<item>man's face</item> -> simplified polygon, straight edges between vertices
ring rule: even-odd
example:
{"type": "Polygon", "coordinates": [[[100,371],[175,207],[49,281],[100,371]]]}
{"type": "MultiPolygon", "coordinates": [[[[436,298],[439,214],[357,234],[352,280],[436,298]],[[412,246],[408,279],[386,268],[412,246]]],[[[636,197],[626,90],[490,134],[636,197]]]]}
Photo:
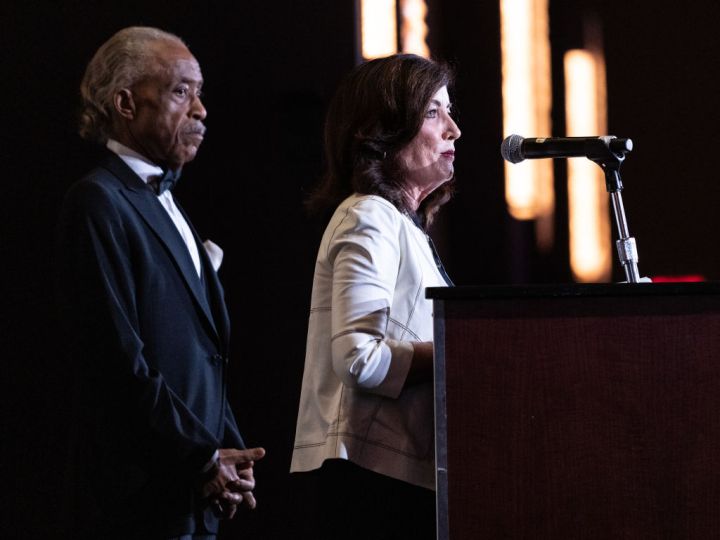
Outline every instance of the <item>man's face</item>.
{"type": "Polygon", "coordinates": [[[127,125],[130,140],[139,152],[157,164],[175,170],[194,158],[203,139],[206,127],[202,124],[207,114],[200,98],[203,81],[199,65],[186,47],[179,43],[167,41],[162,41],[154,43],[155,58],[151,63],[149,74],[130,89],[135,110],[127,125]]]}

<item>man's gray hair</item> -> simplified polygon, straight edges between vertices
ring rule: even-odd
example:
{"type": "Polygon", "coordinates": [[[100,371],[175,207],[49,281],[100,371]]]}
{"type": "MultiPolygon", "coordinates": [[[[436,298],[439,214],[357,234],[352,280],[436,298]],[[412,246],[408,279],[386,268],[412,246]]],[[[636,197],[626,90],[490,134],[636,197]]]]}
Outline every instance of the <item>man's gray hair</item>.
{"type": "Polygon", "coordinates": [[[112,112],[114,108],[113,99],[117,91],[123,88],[130,88],[141,79],[149,74],[150,62],[154,57],[151,47],[153,43],[160,41],[171,41],[186,45],[179,37],[156,28],[139,26],[125,28],[114,35],[100,47],[87,66],[81,85],[82,108],[79,124],[79,134],[84,139],[104,144],[112,134],[112,112]]]}

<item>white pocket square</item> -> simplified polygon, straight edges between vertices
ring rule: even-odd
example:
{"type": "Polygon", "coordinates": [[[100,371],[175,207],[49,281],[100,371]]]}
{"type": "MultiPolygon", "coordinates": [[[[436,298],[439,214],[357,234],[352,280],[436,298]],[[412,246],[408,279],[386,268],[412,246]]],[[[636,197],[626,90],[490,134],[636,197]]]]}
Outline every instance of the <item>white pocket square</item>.
{"type": "Polygon", "coordinates": [[[206,240],[203,242],[203,246],[207,253],[212,265],[214,270],[217,272],[221,265],[223,258],[224,253],[222,249],[216,244],[210,240],[206,240]]]}

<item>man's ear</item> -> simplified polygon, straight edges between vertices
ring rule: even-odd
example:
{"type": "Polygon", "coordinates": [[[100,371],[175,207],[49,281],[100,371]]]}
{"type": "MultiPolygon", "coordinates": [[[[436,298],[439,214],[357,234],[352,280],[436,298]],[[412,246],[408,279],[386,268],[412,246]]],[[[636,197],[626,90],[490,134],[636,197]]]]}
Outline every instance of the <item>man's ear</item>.
{"type": "Polygon", "coordinates": [[[124,88],[116,92],[113,99],[114,108],[119,115],[123,118],[130,120],[135,118],[136,107],[134,101],[132,93],[128,88],[124,88]]]}

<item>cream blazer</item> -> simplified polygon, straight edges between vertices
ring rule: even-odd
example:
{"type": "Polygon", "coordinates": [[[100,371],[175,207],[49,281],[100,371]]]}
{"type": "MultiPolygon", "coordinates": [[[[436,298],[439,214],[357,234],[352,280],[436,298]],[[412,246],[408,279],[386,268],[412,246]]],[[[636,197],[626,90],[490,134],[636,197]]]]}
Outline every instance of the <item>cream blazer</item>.
{"type": "Polygon", "coordinates": [[[423,487],[434,489],[433,388],[431,382],[403,389],[413,354],[412,341],[433,341],[432,303],[425,298],[425,288],[446,285],[433,257],[426,234],[389,202],[381,197],[356,194],[345,200],[336,210],[323,236],[316,262],[311,303],[304,371],[291,472],[319,469],[325,459],[336,458],[347,459],[364,468],[423,487]]]}

